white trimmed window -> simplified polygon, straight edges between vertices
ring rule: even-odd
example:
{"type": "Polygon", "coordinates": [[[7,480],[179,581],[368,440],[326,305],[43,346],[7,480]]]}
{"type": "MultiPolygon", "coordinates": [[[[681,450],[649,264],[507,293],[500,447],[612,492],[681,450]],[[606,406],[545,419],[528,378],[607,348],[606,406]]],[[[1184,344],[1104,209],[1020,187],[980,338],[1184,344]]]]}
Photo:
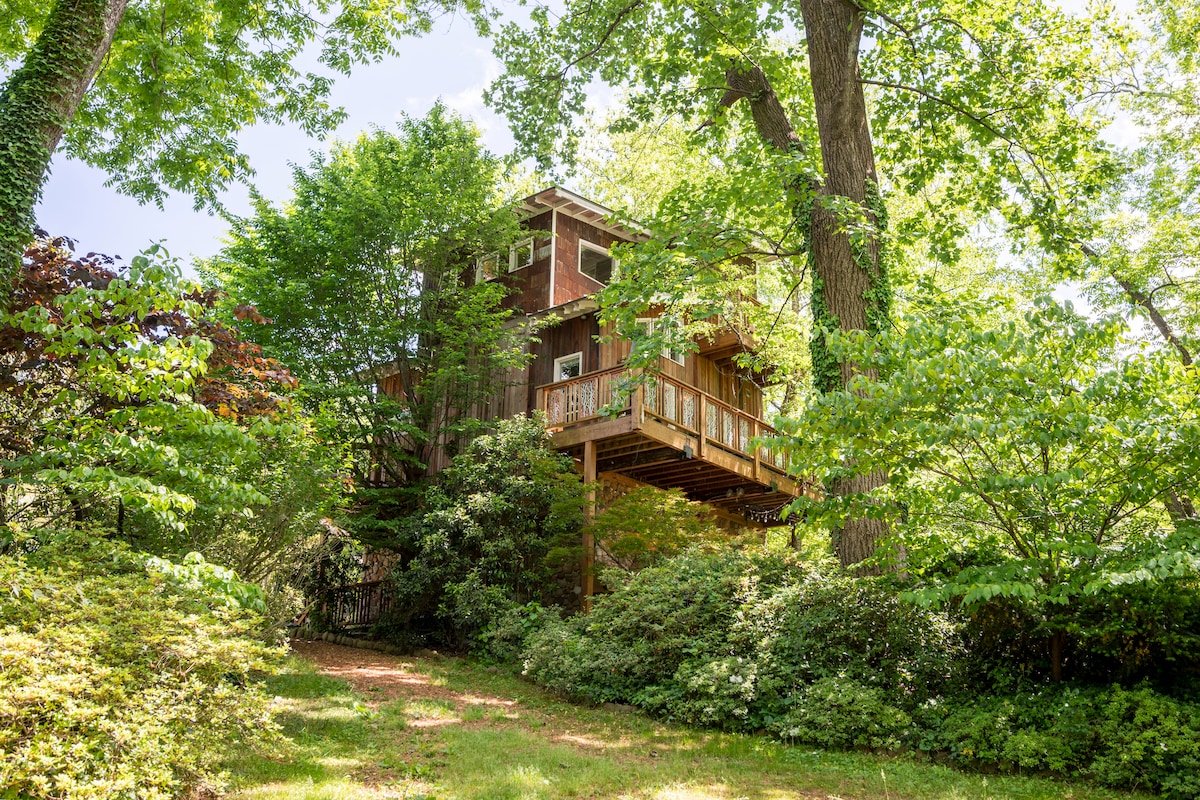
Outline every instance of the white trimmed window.
{"type": "Polygon", "coordinates": [[[475,281],[477,285],[498,276],[500,259],[498,252],[493,252],[478,257],[476,262],[475,281]]]}
{"type": "Polygon", "coordinates": [[[585,275],[601,283],[606,285],[611,281],[615,266],[615,261],[607,249],[581,239],[579,243],[579,269],[585,275]]]}
{"type": "Polygon", "coordinates": [[[517,270],[531,266],[533,264],[535,251],[533,238],[530,237],[516,243],[510,250],[509,267],[509,272],[513,272],[517,270]]]}
{"type": "Polygon", "coordinates": [[[554,367],[553,371],[552,382],[559,382],[580,376],[582,373],[582,352],[576,352],[576,353],[554,359],[554,367]]]}
{"type": "MultiPolygon", "coordinates": [[[[648,337],[653,336],[656,330],[667,326],[660,318],[640,318],[636,320],[638,326],[643,329],[644,335],[648,337]]],[[[661,354],[664,357],[681,366],[685,364],[686,353],[681,349],[673,347],[668,345],[663,347],[661,354]]]]}

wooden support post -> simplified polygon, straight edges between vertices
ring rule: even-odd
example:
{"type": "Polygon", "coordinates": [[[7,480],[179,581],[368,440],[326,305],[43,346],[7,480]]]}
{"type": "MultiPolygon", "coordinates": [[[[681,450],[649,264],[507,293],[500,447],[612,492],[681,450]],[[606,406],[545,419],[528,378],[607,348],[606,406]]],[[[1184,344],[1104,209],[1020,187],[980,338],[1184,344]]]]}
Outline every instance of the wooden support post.
{"type": "MultiPolygon", "coordinates": [[[[762,483],[761,474],[761,455],[762,447],[756,444],[753,447],[753,477],[756,483],[762,483]]],[[[755,419],[752,423],[751,433],[752,433],[751,439],[752,443],[761,433],[759,422],[755,419]]]]}
{"type": "Polygon", "coordinates": [[[698,396],[699,411],[698,418],[698,443],[696,457],[702,460],[705,456],[707,429],[706,418],[708,402],[706,397],[702,392],[698,396]]]}
{"type": "MultiPolygon", "coordinates": [[[[590,612],[595,588],[594,568],[595,564],[595,544],[593,534],[586,528],[583,537],[583,548],[581,588],[581,606],[585,613],[590,612]]],[[[589,440],[584,443],[583,464],[583,479],[588,488],[585,504],[585,524],[590,525],[596,513],[596,493],[593,485],[597,479],[596,444],[595,440],[589,440]]]]}

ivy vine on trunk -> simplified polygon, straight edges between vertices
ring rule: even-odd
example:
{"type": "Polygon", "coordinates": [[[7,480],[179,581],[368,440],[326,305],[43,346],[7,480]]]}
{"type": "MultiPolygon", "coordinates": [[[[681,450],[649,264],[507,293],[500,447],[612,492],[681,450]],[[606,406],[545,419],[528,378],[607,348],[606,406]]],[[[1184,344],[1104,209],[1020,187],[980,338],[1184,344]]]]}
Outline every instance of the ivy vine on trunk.
{"type": "MultiPolygon", "coordinates": [[[[61,0],[54,5],[31,51],[0,92],[0,168],[0,284],[7,285],[34,230],[33,211],[49,169],[50,159],[110,47],[129,0],[61,0]]],[[[8,291],[0,297],[0,304],[8,304],[8,291]]]]}

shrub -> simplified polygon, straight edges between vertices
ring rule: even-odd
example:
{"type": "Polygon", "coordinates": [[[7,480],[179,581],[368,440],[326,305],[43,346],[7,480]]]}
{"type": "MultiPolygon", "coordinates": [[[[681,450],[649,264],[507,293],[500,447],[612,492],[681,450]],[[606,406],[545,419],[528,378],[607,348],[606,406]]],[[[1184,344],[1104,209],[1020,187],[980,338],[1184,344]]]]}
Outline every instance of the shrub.
{"type": "Polygon", "coordinates": [[[757,599],[760,584],[777,587],[787,575],[788,565],[783,557],[729,553],[718,555],[690,553],[641,571],[611,594],[598,597],[591,614],[568,621],[562,629],[556,626],[532,637],[525,670],[534,679],[568,695],[596,702],[615,701],[630,702],[645,688],[669,682],[685,661],[731,656],[730,630],[740,607],[757,599]],[[556,651],[554,642],[564,642],[565,651],[556,651]]]}
{"type": "Polygon", "coordinates": [[[386,626],[391,637],[412,641],[414,636],[426,635],[459,650],[467,649],[487,626],[513,606],[527,602],[553,600],[555,567],[545,560],[555,538],[576,534],[582,524],[583,488],[570,458],[551,450],[543,422],[537,418],[517,418],[499,422],[495,435],[479,437],[436,478],[417,513],[401,521],[391,546],[401,557],[391,576],[395,599],[386,626]]]}
{"type": "Polygon", "coordinates": [[[802,688],[790,697],[791,707],[769,727],[783,739],[834,748],[894,749],[900,747],[911,729],[912,721],[909,715],[887,702],[883,692],[850,679],[826,677],[802,688]]]}
{"type": "Polygon", "coordinates": [[[1146,687],[1075,688],[1065,686],[972,700],[952,697],[948,702],[926,706],[917,716],[917,723],[925,732],[924,748],[946,752],[955,760],[968,765],[1085,775],[1106,786],[1157,791],[1166,798],[1192,798],[1200,795],[1200,705],[1174,699],[1146,687]]]}
{"type": "Polygon", "coordinates": [[[770,689],[781,696],[789,696],[801,688],[826,678],[849,679],[885,692],[898,706],[913,708],[941,689],[950,678],[962,654],[958,628],[943,614],[924,609],[901,599],[886,579],[810,574],[781,588],[762,603],[743,611],[739,631],[743,646],[758,645],[776,677],[770,689]]]}
{"type": "Polygon", "coordinates": [[[487,627],[480,633],[473,654],[486,660],[507,664],[514,664],[519,662],[531,636],[553,622],[561,619],[560,610],[554,607],[546,607],[535,601],[519,606],[514,606],[495,616],[487,627]]]}
{"type": "Polygon", "coordinates": [[[251,671],[265,667],[272,652],[247,635],[259,622],[228,594],[216,597],[190,580],[206,581],[197,561],[175,573],[160,562],[148,571],[143,560],[119,545],[72,536],[47,543],[31,555],[9,555],[0,560],[0,586],[8,596],[0,611],[0,795],[36,798],[172,798],[187,788],[217,781],[212,768],[233,743],[260,744],[275,730],[267,713],[266,699],[249,680],[251,671]]]}
{"type": "MultiPolygon", "coordinates": [[[[882,582],[806,573],[786,556],[755,552],[712,554],[692,552],[642,571],[610,595],[599,597],[591,615],[548,626],[531,636],[525,656],[526,673],[536,681],[565,694],[595,702],[630,702],[666,718],[738,730],[773,728],[784,715],[800,713],[795,706],[805,690],[824,679],[846,681],[903,709],[915,707],[928,695],[929,687],[945,685],[958,650],[953,627],[943,615],[902,603],[882,582]]],[[[867,738],[883,740],[888,736],[880,733],[867,738]]]]}
{"type": "Polygon", "coordinates": [[[1132,690],[1116,688],[1105,696],[1099,710],[1096,732],[1099,745],[1088,768],[1089,774],[1105,785],[1156,788],[1166,798],[1200,798],[1200,704],[1177,701],[1144,687],[1132,690]]]}
{"type": "Polygon", "coordinates": [[[787,556],[742,551],[717,555],[691,552],[638,572],[611,594],[597,598],[592,615],[564,620],[549,617],[525,640],[525,673],[542,685],[577,699],[631,703],[665,719],[734,730],[767,730],[786,741],[836,748],[892,749],[905,746],[936,753],[965,766],[1083,776],[1116,788],[1149,790],[1175,800],[1200,796],[1200,704],[1159,693],[1146,685],[1134,688],[1057,685],[1019,692],[1013,687],[1032,683],[1030,676],[1001,676],[999,683],[978,680],[990,674],[973,664],[1002,623],[983,637],[977,625],[965,630],[944,615],[903,602],[885,579],[858,579],[803,570],[787,556]]]}

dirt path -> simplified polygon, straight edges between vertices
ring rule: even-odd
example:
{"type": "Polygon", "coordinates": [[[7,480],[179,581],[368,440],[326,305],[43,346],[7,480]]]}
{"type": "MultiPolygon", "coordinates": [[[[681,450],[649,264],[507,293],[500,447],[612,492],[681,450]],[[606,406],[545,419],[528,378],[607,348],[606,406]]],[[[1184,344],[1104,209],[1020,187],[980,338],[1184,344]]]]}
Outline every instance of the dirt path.
{"type": "MultiPolygon", "coordinates": [[[[466,704],[478,699],[449,690],[436,684],[430,675],[416,671],[412,664],[401,657],[370,650],[348,647],[315,640],[291,640],[291,646],[295,654],[317,665],[322,674],[345,680],[374,702],[390,701],[400,699],[419,699],[442,700],[466,704]]],[[[512,702],[493,698],[494,702],[503,704],[512,702]]]]}
{"type": "MultiPolygon", "coordinates": [[[[587,715],[531,704],[512,696],[502,697],[474,689],[448,689],[443,671],[424,658],[408,658],[314,640],[292,640],[294,654],[316,665],[321,674],[347,681],[374,711],[389,703],[405,707],[406,725],[416,737],[411,740],[396,739],[393,744],[410,763],[428,757],[431,737],[449,729],[486,732],[499,730],[522,731],[552,746],[564,747],[585,759],[603,759],[617,768],[653,775],[673,757],[694,764],[698,756],[688,753],[700,739],[699,735],[686,744],[660,730],[636,734],[625,726],[633,720],[619,707],[613,707],[605,720],[584,720],[587,715]]],[[[792,790],[736,792],[717,781],[703,791],[687,789],[682,785],[652,796],[684,800],[755,800],[768,797],[797,800],[832,796],[792,790]]],[[[364,768],[357,773],[368,784],[379,787],[397,779],[392,771],[364,768]]],[[[594,800],[615,796],[602,792],[573,794],[569,796],[594,800]]],[[[691,767],[671,770],[679,778],[690,778],[691,767]]],[[[435,759],[444,763],[447,754],[440,750],[435,759]]],[[[623,797],[643,797],[642,793],[619,793],[623,797]]],[[[756,776],[752,782],[758,783],[763,776],[756,776]]]]}
{"type": "Polygon", "coordinates": [[[458,718],[414,719],[409,722],[410,727],[419,728],[462,722],[461,717],[469,707],[482,707],[501,712],[516,705],[518,701],[488,695],[455,691],[442,686],[432,675],[417,670],[412,663],[399,656],[312,640],[291,640],[291,647],[295,654],[315,664],[322,674],[344,680],[367,699],[367,705],[375,709],[384,702],[403,701],[408,702],[425,700],[451,705],[458,714],[458,718]]]}

